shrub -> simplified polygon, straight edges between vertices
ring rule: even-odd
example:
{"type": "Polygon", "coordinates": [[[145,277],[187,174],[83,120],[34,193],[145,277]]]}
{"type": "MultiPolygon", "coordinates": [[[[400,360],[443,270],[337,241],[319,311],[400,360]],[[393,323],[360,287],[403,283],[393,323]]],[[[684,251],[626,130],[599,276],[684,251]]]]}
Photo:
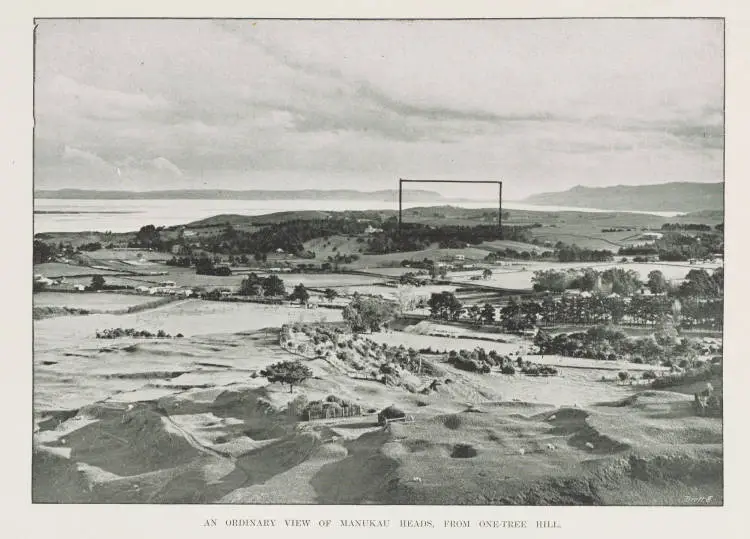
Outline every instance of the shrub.
{"type": "Polygon", "coordinates": [[[642,373],[642,379],[652,380],[657,378],[655,371],[651,370],[642,373]]]}
{"type": "Polygon", "coordinates": [[[619,373],[618,371],[618,376],[619,380],[624,382],[625,381],[629,379],[630,377],[629,373],[625,371],[620,371],[619,373]]]}
{"type": "Polygon", "coordinates": [[[384,364],[380,366],[380,373],[387,375],[393,375],[397,374],[397,371],[394,365],[390,364],[384,364]]]}
{"type": "Polygon", "coordinates": [[[461,416],[455,414],[446,416],[443,422],[446,427],[452,430],[456,430],[456,429],[460,428],[463,422],[461,416]]]}
{"type": "Polygon", "coordinates": [[[387,420],[403,418],[406,416],[404,412],[392,405],[381,411],[378,415],[378,424],[382,425],[386,424],[387,420]]]}
{"type": "Polygon", "coordinates": [[[504,365],[501,370],[502,375],[503,374],[510,375],[514,375],[516,371],[516,370],[512,365],[508,364],[509,365],[504,365]]]}

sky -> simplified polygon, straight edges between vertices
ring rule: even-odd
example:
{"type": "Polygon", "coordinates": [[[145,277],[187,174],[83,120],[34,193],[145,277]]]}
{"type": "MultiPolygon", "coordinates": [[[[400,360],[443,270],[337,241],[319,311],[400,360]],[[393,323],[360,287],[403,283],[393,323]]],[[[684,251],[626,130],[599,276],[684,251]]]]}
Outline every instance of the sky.
{"type": "MultiPolygon", "coordinates": [[[[138,189],[397,189],[397,179],[503,180],[505,197],[517,200],[534,193],[565,190],[575,186],[633,185],[676,181],[715,182],[723,180],[723,26],[717,20],[297,21],[238,20],[40,20],[37,25],[35,59],[35,188],[138,189]]],[[[412,186],[467,197],[478,191],[462,185],[439,188],[426,183],[412,186]]]]}

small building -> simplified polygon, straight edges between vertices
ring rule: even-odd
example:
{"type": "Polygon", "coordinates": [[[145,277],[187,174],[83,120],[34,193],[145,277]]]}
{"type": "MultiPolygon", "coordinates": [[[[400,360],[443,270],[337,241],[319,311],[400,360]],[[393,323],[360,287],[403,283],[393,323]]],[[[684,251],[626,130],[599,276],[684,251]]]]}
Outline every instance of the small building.
{"type": "Polygon", "coordinates": [[[180,255],[184,253],[185,252],[185,248],[184,246],[179,244],[176,244],[171,247],[171,253],[174,255],[180,255]]]}
{"type": "Polygon", "coordinates": [[[136,291],[140,293],[145,293],[149,292],[149,287],[145,286],[138,286],[137,288],[136,286],[136,291]]]}
{"type": "Polygon", "coordinates": [[[459,261],[464,261],[465,259],[465,255],[461,254],[458,254],[454,256],[454,260],[459,261]]]}
{"type": "Polygon", "coordinates": [[[171,288],[176,286],[176,283],[173,281],[164,281],[160,283],[160,286],[163,287],[171,288]]]}
{"type": "Polygon", "coordinates": [[[278,254],[284,254],[285,251],[281,248],[278,248],[274,251],[278,254]]]}
{"type": "Polygon", "coordinates": [[[77,291],[85,291],[86,288],[85,285],[81,284],[76,284],[72,287],[77,291]]]}
{"type": "Polygon", "coordinates": [[[366,234],[373,234],[383,232],[383,229],[374,227],[372,225],[368,225],[364,232],[366,234]]]}

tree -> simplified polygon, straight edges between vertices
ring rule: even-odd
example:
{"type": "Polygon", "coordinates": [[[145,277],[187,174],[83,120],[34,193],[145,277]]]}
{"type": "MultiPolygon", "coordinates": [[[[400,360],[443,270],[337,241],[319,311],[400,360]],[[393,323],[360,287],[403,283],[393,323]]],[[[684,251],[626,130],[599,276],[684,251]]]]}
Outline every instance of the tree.
{"type": "Polygon", "coordinates": [[[672,317],[669,315],[663,315],[657,320],[656,330],[654,334],[657,343],[666,349],[669,356],[670,349],[676,345],[679,335],[677,330],[675,329],[672,317]]]}
{"type": "Polygon", "coordinates": [[[211,275],[214,270],[214,265],[211,259],[204,254],[196,260],[195,264],[196,270],[196,274],[203,275],[211,275]]]}
{"type": "Polygon", "coordinates": [[[482,319],[481,314],[481,308],[475,304],[468,307],[467,312],[469,317],[475,324],[479,325],[482,319]]]}
{"type": "MultiPolygon", "coordinates": [[[[693,269],[688,272],[685,280],[680,287],[680,294],[686,297],[713,297],[718,295],[719,289],[716,282],[706,270],[702,269],[693,269]]],[[[723,271],[722,273],[722,286],[723,284],[723,271]]]]}
{"type": "Polygon", "coordinates": [[[492,277],[493,273],[491,269],[487,268],[485,268],[482,273],[482,278],[486,280],[492,277]]]}
{"type": "Polygon", "coordinates": [[[532,279],[533,289],[536,291],[541,291],[562,292],[566,289],[567,281],[567,276],[565,272],[549,269],[551,270],[539,270],[534,272],[532,279]]]}
{"type": "Polygon", "coordinates": [[[601,275],[602,284],[611,285],[611,291],[622,296],[631,296],[635,291],[639,289],[642,284],[639,279],[639,274],[633,270],[626,270],[622,268],[616,267],[604,271],[601,275]]]}
{"type": "Polygon", "coordinates": [[[91,289],[94,290],[102,290],[105,284],[105,280],[103,276],[101,275],[96,275],[92,277],[91,285],[91,289]]]}
{"type": "Polygon", "coordinates": [[[264,280],[263,284],[264,294],[267,296],[275,297],[276,296],[281,296],[285,294],[285,288],[284,283],[279,277],[275,275],[271,275],[264,280]]]}
{"type": "Polygon", "coordinates": [[[491,304],[487,303],[482,307],[481,316],[485,324],[492,324],[495,320],[495,308],[491,304]]]}
{"type": "Polygon", "coordinates": [[[303,283],[299,283],[294,289],[292,293],[288,298],[293,301],[298,300],[302,304],[307,304],[309,297],[309,293],[303,283]]]}
{"type": "Polygon", "coordinates": [[[153,225],[147,225],[142,227],[136,234],[136,240],[139,246],[147,248],[157,248],[161,245],[160,231],[153,225]]]}
{"type": "Polygon", "coordinates": [[[549,353],[553,353],[553,340],[550,334],[540,329],[535,336],[534,340],[534,344],[538,347],[539,353],[543,355],[549,353]]]}
{"type": "Polygon", "coordinates": [[[253,296],[262,295],[263,292],[265,279],[260,277],[254,273],[250,273],[241,283],[239,291],[239,295],[248,296],[253,296]]]}
{"type": "Polygon", "coordinates": [[[666,292],[668,289],[668,282],[662,272],[658,270],[652,270],[648,275],[647,287],[654,294],[660,294],[666,292]]]}
{"type": "Polygon", "coordinates": [[[618,372],[618,378],[623,382],[627,381],[630,377],[629,373],[625,371],[622,371],[618,372]]]}
{"type": "Polygon", "coordinates": [[[446,278],[448,271],[447,267],[444,265],[439,265],[435,263],[431,263],[429,269],[429,273],[430,277],[434,280],[440,278],[446,278]]]}
{"type": "Polygon", "coordinates": [[[290,361],[288,360],[271,365],[265,369],[260,371],[261,376],[266,377],[270,383],[280,382],[288,384],[290,389],[291,394],[295,385],[299,385],[305,380],[311,377],[313,373],[310,368],[303,364],[298,360],[290,361]]]}
{"type": "Polygon", "coordinates": [[[720,267],[715,269],[713,273],[712,278],[717,287],[717,291],[719,295],[723,295],[724,291],[724,267],[720,267]]]}
{"type": "Polygon", "coordinates": [[[445,291],[441,293],[432,293],[428,305],[432,316],[446,320],[458,320],[463,309],[463,306],[453,293],[445,291]]]}
{"type": "Polygon", "coordinates": [[[536,315],[542,308],[535,302],[529,302],[523,305],[518,297],[511,297],[507,305],[501,309],[501,319],[500,323],[504,330],[513,333],[519,333],[527,329],[532,329],[536,323],[536,315]]]}
{"type": "MultiPolygon", "coordinates": [[[[38,240],[33,240],[33,264],[39,264],[47,262],[52,258],[53,252],[53,248],[46,243],[38,240]]],[[[60,250],[62,251],[62,247],[60,250]]]]}
{"type": "Polygon", "coordinates": [[[323,293],[325,298],[329,301],[329,302],[334,300],[338,296],[338,292],[335,290],[331,288],[326,288],[323,293]]]}
{"type": "Polygon", "coordinates": [[[382,325],[395,316],[395,308],[393,304],[384,300],[377,298],[366,298],[359,295],[355,295],[351,302],[345,308],[342,314],[344,318],[355,332],[374,331],[379,331],[382,325]]]}

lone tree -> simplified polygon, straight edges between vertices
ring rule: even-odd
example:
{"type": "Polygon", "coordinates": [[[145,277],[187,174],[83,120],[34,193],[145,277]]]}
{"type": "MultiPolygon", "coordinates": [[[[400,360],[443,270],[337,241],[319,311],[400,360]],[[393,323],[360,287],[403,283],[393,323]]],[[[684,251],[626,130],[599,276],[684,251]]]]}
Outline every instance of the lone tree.
{"type": "Polygon", "coordinates": [[[293,301],[298,300],[302,304],[307,304],[310,296],[304,284],[301,283],[296,286],[291,294],[290,293],[289,299],[293,301]]]}
{"type": "Polygon", "coordinates": [[[91,285],[91,289],[94,290],[102,290],[105,284],[105,280],[103,276],[101,275],[96,275],[92,277],[91,285]]]}
{"type": "Polygon", "coordinates": [[[338,298],[338,292],[335,290],[331,288],[326,288],[323,293],[325,298],[329,301],[333,301],[337,296],[338,298]]]}
{"type": "Polygon", "coordinates": [[[287,360],[269,366],[265,369],[260,371],[261,376],[266,377],[270,383],[278,382],[282,384],[287,383],[290,388],[290,393],[293,393],[293,388],[312,376],[312,372],[310,368],[303,364],[298,360],[291,361],[287,360]]]}
{"type": "Polygon", "coordinates": [[[285,288],[284,283],[277,275],[272,275],[265,279],[263,283],[264,295],[272,297],[285,295],[285,288]]]}
{"type": "Polygon", "coordinates": [[[482,273],[482,278],[486,280],[487,279],[491,278],[493,274],[492,270],[488,268],[485,268],[482,273]]]}

